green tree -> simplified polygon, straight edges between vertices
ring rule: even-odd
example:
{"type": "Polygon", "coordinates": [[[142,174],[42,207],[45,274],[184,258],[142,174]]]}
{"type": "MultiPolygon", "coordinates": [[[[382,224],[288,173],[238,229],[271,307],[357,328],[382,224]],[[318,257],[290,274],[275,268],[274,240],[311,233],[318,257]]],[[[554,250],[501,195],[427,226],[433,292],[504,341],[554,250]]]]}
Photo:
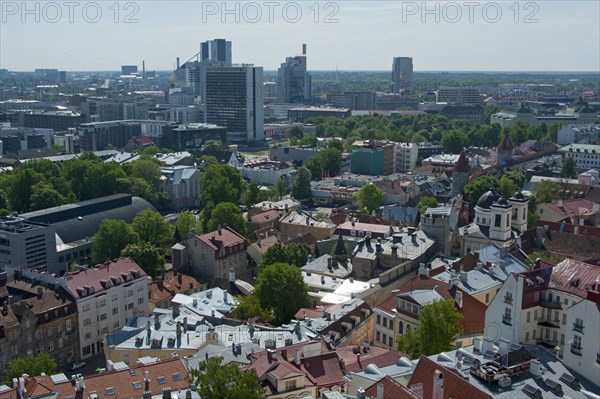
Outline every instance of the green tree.
{"type": "Polygon", "coordinates": [[[10,202],[6,193],[4,190],[0,189],[0,209],[3,209],[10,210],[11,208],[10,202]]]}
{"type": "Polygon", "coordinates": [[[95,263],[107,259],[111,259],[118,258],[125,247],[130,244],[138,242],[139,238],[132,226],[121,220],[104,219],[101,223],[98,232],[94,235],[92,257],[95,263]]]}
{"type": "Polygon", "coordinates": [[[421,198],[417,206],[419,210],[420,215],[424,214],[428,208],[434,208],[439,206],[437,199],[434,197],[424,197],[422,198],[421,198]]]}
{"type": "Polygon", "coordinates": [[[468,139],[467,135],[463,132],[459,130],[453,130],[447,132],[443,134],[440,144],[444,147],[451,153],[460,153],[464,148],[468,146],[468,139]]]}
{"type": "Polygon", "coordinates": [[[577,175],[576,170],[576,164],[574,159],[569,157],[568,157],[564,159],[561,172],[561,177],[566,178],[576,178],[577,175]]]}
{"type": "Polygon", "coordinates": [[[234,308],[230,314],[234,317],[243,320],[251,319],[257,316],[265,323],[269,323],[272,317],[271,313],[267,310],[261,307],[260,303],[258,299],[255,295],[252,294],[247,296],[236,296],[236,304],[234,308]]]}
{"type": "Polygon", "coordinates": [[[246,237],[247,229],[243,215],[239,207],[232,203],[226,202],[221,202],[215,206],[210,213],[210,217],[207,223],[207,231],[213,231],[217,229],[219,225],[223,226],[227,225],[241,235],[246,237]]]}
{"type": "Polygon", "coordinates": [[[5,183],[5,188],[6,188],[9,201],[12,206],[12,210],[21,213],[30,211],[31,199],[33,188],[36,184],[44,182],[44,175],[28,168],[24,168],[12,172],[5,183]]]}
{"type": "Polygon", "coordinates": [[[304,167],[306,167],[310,172],[311,178],[315,180],[319,180],[322,178],[324,167],[323,159],[318,155],[313,155],[306,159],[304,163],[304,167]]]}
{"type": "Polygon", "coordinates": [[[454,340],[456,336],[462,333],[463,329],[459,323],[463,317],[461,313],[456,310],[453,300],[436,300],[430,304],[422,307],[419,314],[419,324],[415,329],[407,330],[396,340],[399,351],[409,354],[411,358],[418,358],[421,354],[428,356],[452,349],[454,340]]]}
{"type": "Polygon", "coordinates": [[[244,202],[247,207],[250,207],[259,202],[260,194],[260,187],[258,183],[254,181],[248,185],[248,188],[245,193],[244,196],[245,197],[244,202]]]}
{"type": "Polygon", "coordinates": [[[135,261],[150,277],[155,277],[164,272],[164,258],[161,254],[159,249],[151,244],[146,242],[140,242],[133,244],[128,244],[121,252],[120,257],[129,257],[135,261]]]}
{"type": "Polygon", "coordinates": [[[356,206],[360,209],[370,213],[373,211],[379,212],[380,207],[384,204],[384,194],[382,190],[373,183],[370,183],[363,186],[353,197],[353,201],[356,206]]]}
{"type": "Polygon", "coordinates": [[[509,178],[505,176],[504,176],[498,180],[498,185],[497,183],[499,193],[506,198],[510,198],[514,195],[516,190],[516,186],[514,182],[509,178]]]}
{"type": "Polygon", "coordinates": [[[471,181],[465,185],[464,192],[466,197],[470,202],[472,207],[474,207],[481,196],[488,191],[497,187],[497,181],[495,178],[488,176],[481,176],[471,181]]]}
{"type": "Polygon", "coordinates": [[[245,184],[239,171],[233,166],[216,164],[207,166],[202,173],[200,179],[200,185],[202,188],[200,199],[204,205],[211,203],[216,204],[220,202],[229,202],[237,204],[241,197],[245,188],[245,184]]]}
{"type": "Polygon", "coordinates": [[[301,140],[303,137],[303,128],[302,128],[299,126],[293,126],[288,133],[290,138],[294,138],[297,140],[301,140]]]}
{"type": "Polygon", "coordinates": [[[130,164],[131,170],[130,177],[143,179],[145,181],[153,188],[155,189],[159,182],[161,175],[160,165],[152,159],[142,158],[137,160],[136,160],[130,164]]]}
{"type": "Polygon", "coordinates": [[[284,263],[276,263],[263,267],[259,274],[254,292],[263,308],[272,310],[274,317],[273,322],[278,325],[289,322],[295,315],[298,310],[304,307],[309,307],[311,302],[308,292],[308,288],[298,267],[284,263]]]}
{"type": "Polygon", "coordinates": [[[311,188],[311,173],[309,169],[305,167],[299,167],[298,170],[298,174],[296,179],[292,187],[291,193],[294,198],[301,201],[310,199],[312,197],[311,188]]]}
{"type": "Polygon", "coordinates": [[[308,258],[312,253],[309,247],[304,244],[291,242],[285,245],[278,243],[268,248],[262,258],[261,263],[261,267],[276,263],[285,263],[299,267],[305,266],[308,258]]]}
{"type": "Polygon", "coordinates": [[[508,172],[503,176],[509,179],[515,184],[516,188],[521,189],[522,189],[525,181],[525,177],[523,173],[522,172],[514,171],[510,171],[508,172]]]}
{"type": "Polygon", "coordinates": [[[556,182],[548,180],[543,180],[535,184],[533,188],[532,193],[535,198],[537,204],[548,203],[552,201],[560,198],[560,184],[556,182]]]}
{"type": "Polygon", "coordinates": [[[331,147],[333,148],[328,148],[320,153],[319,155],[323,160],[323,168],[327,175],[331,177],[336,176],[341,170],[341,164],[342,160],[341,153],[338,149],[331,147]]]}
{"type": "Polygon", "coordinates": [[[45,182],[40,182],[32,187],[32,193],[30,199],[30,211],[40,210],[57,206],[67,203],[67,199],[57,191],[49,184],[45,182]]]}
{"type": "Polygon", "coordinates": [[[185,239],[186,235],[189,233],[196,233],[197,221],[195,215],[188,211],[185,211],[178,214],[175,224],[175,240],[178,241],[185,239]]]}
{"type": "Polygon", "coordinates": [[[242,371],[236,363],[222,364],[223,357],[211,357],[201,363],[199,369],[194,369],[190,371],[189,376],[190,380],[197,388],[198,394],[205,399],[261,399],[265,393],[261,385],[255,370],[246,371],[242,371]]]}
{"type": "Polygon", "coordinates": [[[122,192],[124,187],[118,183],[124,180],[127,176],[119,163],[115,162],[100,162],[90,164],[85,171],[84,180],[84,184],[81,188],[81,192],[79,198],[81,200],[86,200],[114,194],[122,192]]]}
{"type": "Polygon", "coordinates": [[[329,142],[327,145],[328,148],[332,148],[337,149],[341,154],[344,150],[344,145],[342,140],[336,139],[334,139],[330,141],[329,142]]]}
{"type": "Polygon", "coordinates": [[[222,143],[220,141],[216,140],[207,140],[204,144],[204,150],[207,151],[221,151],[222,147],[222,143]]]}
{"type": "Polygon", "coordinates": [[[279,178],[274,186],[275,190],[280,198],[286,195],[288,190],[287,184],[285,180],[281,178],[279,178]]]}
{"type": "Polygon", "coordinates": [[[158,247],[173,241],[175,227],[165,220],[160,214],[149,209],[147,209],[137,214],[133,221],[132,226],[140,240],[151,244],[158,247]]]}
{"type": "Polygon", "coordinates": [[[13,378],[18,378],[25,374],[32,376],[38,376],[44,373],[47,375],[54,375],[57,371],[57,365],[55,360],[46,353],[45,352],[37,356],[29,355],[18,357],[8,361],[6,372],[6,378],[9,385],[12,384],[13,378]]]}

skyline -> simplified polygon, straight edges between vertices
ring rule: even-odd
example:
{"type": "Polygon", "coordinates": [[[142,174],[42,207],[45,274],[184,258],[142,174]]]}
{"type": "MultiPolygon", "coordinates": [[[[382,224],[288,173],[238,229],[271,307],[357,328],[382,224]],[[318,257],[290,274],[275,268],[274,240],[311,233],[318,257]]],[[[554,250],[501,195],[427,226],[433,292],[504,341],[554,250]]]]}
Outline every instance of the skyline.
{"type": "Polygon", "coordinates": [[[272,13],[273,23],[269,22],[263,3],[257,2],[263,15],[258,23],[248,22],[251,9],[243,9],[248,3],[227,2],[228,11],[238,9],[231,14],[223,14],[208,7],[218,2],[193,2],[177,0],[165,7],[165,1],[137,1],[137,9],[124,10],[126,2],[108,3],[81,2],[82,7],[100,3],[102,15],[95,24],[81,19],[83,13],[74,12],[73,24],[66,20],[69,11],[62,8],[63,18],[55,23],[46,22],[52,15],[53,9],[44,10],[42,5],[30,15],[7,7],[18,2],[3,2],[0,29],[0,68],[18,71],[31,71],[36,68],[54,68],[71,71],[116,71],[122,65],[146,63],[147,70],[172,70],[178,56],[182,64],[199,51],[200,42],[218,37],[233,41],[233,62],[262,66],[267,71],[274,71],[286,57],[300,54],[303,42],[308,46],[308,69],[314,71],[391,71],[393,57],[413,57],[415,72],[495,72],[600,72],[600,4],[594,1],[556,2],[519,2],[519,22],[515,24],[514,2],[480,2],[479,12],[475,9],[470,23],[468,10],[458,2],[459,8],[446,8],[451,2],[427,2],[431,14],[413,7],[421,2],[356,1],[332,2],[279,2],[282,9],[294,10],[291,4],[299,4],[302,16],[297,23],[286,22],[284,14],[272,13]],[[126,12],[134,12],[138,23],[125,24],[126,12]],[[326,13],[333,13],[338,23],[323,24],[326,13]],[[503,14],[492,24],[492,11],[500,9],[503,14]],[[453,9],[462,12],[456,23],[451,23],[453,9]],[[118,24],[114,22],[115,11],[110,4],[119,4],[118,24]],[[536,23],[523,23],[533,11],[536,23]],[[315,24],[315,4],[319,9],[319,22],[315,24]],[[527,4],[536,4],[537,8],[524,9],[527,4]],[[487,17],[480,11],[487,6],[487,17]]]}

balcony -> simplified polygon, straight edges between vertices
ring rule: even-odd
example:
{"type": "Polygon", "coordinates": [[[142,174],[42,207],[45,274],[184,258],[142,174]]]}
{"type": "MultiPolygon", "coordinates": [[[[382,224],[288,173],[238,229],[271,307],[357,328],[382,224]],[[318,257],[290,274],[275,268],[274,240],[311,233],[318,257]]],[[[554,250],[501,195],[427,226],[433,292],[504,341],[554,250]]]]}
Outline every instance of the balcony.
{"type": "Polygon", "coordinates": [[[537,324],[544,327],[553,328],[560,328],[560,322],[556,320],[553,321],[552,319],[543,319],[539,318],[537,324]]]}
{"type": "Polygon", "coordinates": [[[583,334],[584,332],[584,328],[583,324],[579,324],[575,323],[573,325],[573,331],[583,334]]]}
{"type": "Polygon", "coordinates": [[[551,301],[543,300],[540,302],[540,306],[545,308],[554,309],[558,309],[562,310],[561,302],[559,301],[551,301]]]}
{"type": "Polygon", "coordinates": [[[512,326],[512,318],[510,317],[503,316],[502,321],[503,324],[507,325],[512,326]]]}
{"type": "Polygon", "coordinates": [[[581,345],[571,344],[571,350],[570,348],[571,353],[575,354],[576,355],[581,356],[582,354],[582,349],[581,345]]]}

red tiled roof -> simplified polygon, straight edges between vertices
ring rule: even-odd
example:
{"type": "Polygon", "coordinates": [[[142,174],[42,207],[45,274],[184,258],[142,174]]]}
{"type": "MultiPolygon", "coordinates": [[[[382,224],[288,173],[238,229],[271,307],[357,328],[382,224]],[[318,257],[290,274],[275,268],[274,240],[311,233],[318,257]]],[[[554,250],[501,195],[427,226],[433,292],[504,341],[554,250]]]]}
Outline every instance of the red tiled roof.
{"type": "Polygon", "coordinates": [[[412,375],[408,384],[409,389],[414,384],[420,383],[423,384],[423,398],[433,398],[433,384],[435,371],[438,370],[442,372],[444,378],[443,391],[443,399],[460,398],[492,399],[492,396],[480,390],[453,372],[439,364],[422,355],[412,375]]]}
{"type": "Polygon", "coordinates": [[[470,173],[470,168],[468,160],[463,150],[460,155],[457,161],[454,166],[453,171],[459,173],[470,173]]]}
{"type": "Polygon", "coordinates": [[[198,239],[213,249],[213,250],[218,251],[222,245],[225,247],[230,247],[236,245],[245,243],[245,238],[231,228],[227,226],[220,229],[220,233],[218,230],[204,234],[205,235],[198,236],[198,239]]]}
{"type": "MultiPolygon", "coordinates": [[[[105,372],[84,377],[85,388],[82,397],[88,397],[90,393],[96,391],[99,397],[107,396],[106,388],[113,387],[115,392],[114,396],[118,398],[139,398],[146,390],[152,392],[153,395],[161,395],[164,387],[170,387],[173,392],[190,387],[187,381],[188,373],[180,359],[169,359],[150,365],[137,367],[133,376],[129,369],[119,371],[105,372]],[[145,371],[149,371],[150,381],[147,388],[144,381],[145,371]],[[134,389],[133,382],[141,382],[141,389],[134,389]],[[167,381],[161,385],[158,381],[158,377],[164,377],[167,381]],[[179,374],[180,379],[173,379],[174,374],[179,374]]],[[[56,392],[60,397],[64,398],[75,395],[75,387],[70,381],[54,384],[49,376],[38,376],[30,379],[26,386],[27,391],[24,398],[27,398],[50,392],[56,392]]]]}
{"type": "Polygon", "coordinates": [[[165,274],[163,281],[153,281],[149,286],[149,302],[156,304],[173,297],[178,293],[186,294],[191,290],[196,288],[203,284],[203,283],[194,277],[180,273],[176,275],[172,272],[170,272],[165,274]]]}
{"type": "Polygon", "coordinates": [[[541,220],[536,220],[535,227],[543,227],[548,226],[549,231],[560,231],[562,226],[563,232],[570,233],[574,233],[576,226],[578,230],[578,234],[590,236],[600,237],[600,227],[591,226],[585,225],[582,226],[569,223],[554,222],[541,220]]]}
{"type": "Polygon", "coordinates": [[[499,144],[498,143],[497,149],[500,150],[512,150],[514,149],[514,145],[508,136],[509,135],[504,135],[504,136],[499,144]]]}
{"type": "Polygon", "coordinates": [[[105,291],[101,281],[111,281],[111,286],[114,286],[113,280],[119,278],[122,284],[126,283],[125,277],[129,276],[134,280],[138,278],[147,278],[146,273],[131,258],[122,258],[99,264],[95,266],[72,273],[66,275],[67,288],[73,297],[77,298],[81,298],[81,288],[92,287],[95,293],[105,291]],[[131,272],[138,276],[136,278],[131,272]]]}
{"type": "Polygon", "coordinates": [[[301,359],[301,363],[304,369],[308,374],[310,378],[319,388],[330,387],[334,385],[342,386],[346,383],[338,356],[335,352],[330,352],[319,355],[301,359]]]}
{"type": "Polygon", "coordinates": [[[259,253],[264,254],[265,254],[268,249],[274,246],[280,242],[276,236],[270,236],[268,237],[260,240],[256,242],[251,244],[250,246],[256,249],[259,253]]]}
{"type": "Polygon", "coordinates": [[[256,214],[251,217],[251,222],[256,223],[265,223],[265,222],[277,220],[279,216],[279,214],[277,210],[272,209],[256,214]]]}
{"type": "Polygon", "coordinates": [[[326,306],[319,306],[315,308],[301,308],[294,316],[295,320],[303,320],[306,318],[318,318],[322,317],[322,313],[337,305],[328,305],[326,306]]]}
{"type": "Polygon", "coordinates": [[[40,323],[51,322],[62,317],[74,315],[77,311],[74,303],[62,288],[57,292],[51,290],[45,289],[41,296],[35,296],[16,302],[11,305],[16,314],[21,315],[27,307],[33,314],[37,316],[40,323]],[[54,312],[51,310],[59,310],[58,315],[54,312]],[[46,312],[49,315],[47,320],[45,316],[46,312]],[[66,314],[64,311],[65,307],[67,310],[66,314]]]}
{"type": "Polygon", "coordinates": [[[552,268],[552,272],[549,287],[568,292],[578,296],[582,298],[586,298],[587,292],[586,286],[594,286],[597,279],[600,279],[600,266],[590,264],[570,259],[566,259],[561,262],[552,268]]]}
{"type": "Polygon", "coordinates": [[[370,346],[365,353],[364,347],[350,346],[336,348],[336,355],[344,362],[345,368],[348,372],[359,372],[365,369],[369,364],[373,364],[379,367],[383,367],[396,364],[403,355],[401,352],[394,351],[378,347],[370,346]]]}
{"type": "Polygon", "coordinates": [[[574,215],[580,215],[592,211],[593,207],[593,202],[585,199],[574,199],[570,200],[566,200],[562,201],[562,206],[559,206],[559,201],[554,201],[551,203],[544,204],[555,212],[567,217],[574,215]]]}
{"type": "Polygon", "coordinates": [[[384,376],[383,378],[376,382],[365,390],[366,397],[377,397],[377,393],[378,385],[381,384],[383,385],[383,399],[420,399],[420,397],[408,388],[402,385],[398,382],[389,376],[384,376]]]}

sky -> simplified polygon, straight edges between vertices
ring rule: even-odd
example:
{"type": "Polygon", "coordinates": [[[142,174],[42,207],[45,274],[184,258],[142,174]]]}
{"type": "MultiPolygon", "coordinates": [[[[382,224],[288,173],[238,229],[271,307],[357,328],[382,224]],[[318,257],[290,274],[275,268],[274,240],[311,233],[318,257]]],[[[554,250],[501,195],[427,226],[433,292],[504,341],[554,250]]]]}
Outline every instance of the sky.
{"type": "Polygon", "coordinates": [[[348,0],[338,1],[253,1],[234,2],[190,0],[86,1],[73,0],[69,5],[65,0],[30,2],[0,0],[0,68],[18,71],[31,71],[36,68],[54,68],[70,71],[88,71],[119,70],[121,65],[141,65],[145,59],[147,70],[172,70],[178,56],[182,63],[198,53],[200,41],[222,38],[232,41],[234,63],[250,63],[273,71],[289,56],[298,55],[304,42],[308,46],[308,70],[391,70],[393,56],[412,56],[415,71],[600,71],[600,1],[559,1],[549,0],[527,1],[369,1],[348,0]]]}

